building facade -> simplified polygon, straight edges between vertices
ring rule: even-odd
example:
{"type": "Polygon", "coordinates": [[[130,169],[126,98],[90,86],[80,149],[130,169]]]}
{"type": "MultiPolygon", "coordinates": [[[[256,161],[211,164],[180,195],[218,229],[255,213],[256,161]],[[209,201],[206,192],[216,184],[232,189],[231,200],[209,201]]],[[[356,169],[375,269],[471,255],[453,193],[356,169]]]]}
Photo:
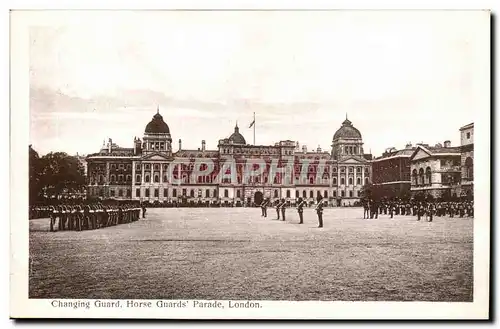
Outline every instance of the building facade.
{"type": "Polygon", "coordinates": [[[111,198],[158,202],[198,203],[217,202],[223,205],[258,205],[265,197],[274,202],[281,198],[293,203],[300,197],[310,202],[316,201],[318,197],[326,198],[332,205],[352,205],[359,200],[361,191],[364,184],[371,182],[371,155],[364,153],[361,133],[352,124],[347,118],[333,136],[331,152],[324,151],[319,147],[313,151],[308,151],[306,146],[300,147],[298,142],[287,140],[278,142],[273,145],[248,145],[237,125],[230,136],[219,140],[217,150],[207,150],[205,141],[201,141],[201,147],[196,150],[183,149],[181,139],[178,140],[178,151],[172,152],[172,138],[169,127],[158,112],[146,126],[143,138],[134,138],[133,148],[123,148],[113,143],[111,139],[98,152],[87,156],[88,177],[89,181],[88,194],[91,197],[111,198]],[[253,172],[249,177],[243,173],[253,172]]]}
{"type": "Polygon", "coordinates": [[[474,125],[475,124],[471,123],[460,128],[461,142],[461,147],[460,145],[461,153],[461,196],[471,199],[473,198],[474,190],[474,170],[473,166],[474,162],[474,125]]]}
{"type": "Polygon", "coordinates": [[[411,174],[411,192],[413,197],[422,196],[431,196],[436,199],[442,198],[447,199],[460,196],[459,185],[460,187],[461,174],[460,157],[461,159],[460,147],[451,147],[449,141],[445,141],[444,146],[438,145],[431,147],[427,145],[418,144],[410,158],[411,174]]]}
{"type": "Polygon", "coordinates": [[[411,197],[411,169],[410,158],[416,148],[411,144],[407,144],[404,149],[398,150],[394,148],[389,148],[379,157],[372,160],[372,170],[373,176],[372,180],[373,184],[373,195],[377,198],[381,198],[383,197],[391,199],[396,198],[401,198],[405,199],[411,197]]]}

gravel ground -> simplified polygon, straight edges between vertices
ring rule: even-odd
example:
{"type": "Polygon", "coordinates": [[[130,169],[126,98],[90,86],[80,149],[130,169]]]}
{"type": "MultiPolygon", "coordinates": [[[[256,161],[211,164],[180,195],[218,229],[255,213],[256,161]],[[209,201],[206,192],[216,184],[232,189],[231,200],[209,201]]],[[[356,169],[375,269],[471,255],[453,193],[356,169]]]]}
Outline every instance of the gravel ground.
{"type": "Polygon", "coordinates": [[[286,222],[275,220],[275,209],[268,209],[269,218],[260,218],[260,209],[240,208],[179,208],[175,209],[148,209],[147,218],[138,222],[91,231],[73,232],[48,232],[48,219],[30,220],[30,269],[29,298],[165,299],[297,300],[374,301],[472,301],[473,289],[473,219],[437,218],[432,222],[416,222],[415,217],[399,216],[392,220],[385,215],[376,220],[362,220],[362,208],[326,209],[324,213],[325,228],[317,228],[316,216],[312,209],[304,210],[305,224],[299,225],[296,211],[288,210],[286,222]]]}

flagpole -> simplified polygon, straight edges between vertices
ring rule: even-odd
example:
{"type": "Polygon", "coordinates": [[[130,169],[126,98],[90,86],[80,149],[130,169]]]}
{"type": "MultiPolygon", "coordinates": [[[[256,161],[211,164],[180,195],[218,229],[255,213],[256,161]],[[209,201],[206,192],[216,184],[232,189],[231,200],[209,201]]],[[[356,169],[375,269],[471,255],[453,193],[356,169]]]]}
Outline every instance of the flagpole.
{"type": "Polygon", "coordinates": [[[254,122],[253,127],[253,143],[255,146],[255,124],[256,126],[255,119],[255,112],[253,113],[254,115],[254,119],[253,117],[254,121],[253,119],[254,122]]]}

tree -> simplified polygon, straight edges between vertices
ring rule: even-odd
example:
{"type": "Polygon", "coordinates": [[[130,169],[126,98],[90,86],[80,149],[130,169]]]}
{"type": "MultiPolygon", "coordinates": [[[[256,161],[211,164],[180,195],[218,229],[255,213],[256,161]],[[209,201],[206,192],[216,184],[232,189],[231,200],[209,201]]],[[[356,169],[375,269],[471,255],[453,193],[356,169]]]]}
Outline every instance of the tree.
{"type": "Polygon", "coordinates": [[[37,202],[40,198],[42,189],[41,182],[42,163],[38,154],[32,147],[33,146],[29,145],[29,204],[31,205],[37,202]]]}
{"type": "Polygon", "coordinates": [[[86,180],[83,166],[78,159],[63,152],[51,152],[41,158],[41,172],[40,183],[45,193],[52,195],[59,195],[63,192],[73,192],[81,190],[85,185],[86,180]]]}

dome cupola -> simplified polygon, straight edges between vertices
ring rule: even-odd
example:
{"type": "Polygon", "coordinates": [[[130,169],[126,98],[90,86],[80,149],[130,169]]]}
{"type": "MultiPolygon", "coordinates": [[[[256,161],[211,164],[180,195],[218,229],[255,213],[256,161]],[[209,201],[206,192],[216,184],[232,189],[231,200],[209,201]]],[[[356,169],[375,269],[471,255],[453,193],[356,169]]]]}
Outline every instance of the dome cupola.
{"type": "Polygon", "coordinates": [[[229,142],[231,142],[234,144],[241,144],[245,145],[246,143],[245,139],[239,132],[239,128],[236,122],[236,125],[234,129],[234,133],[229,137],[229,142]]]}

